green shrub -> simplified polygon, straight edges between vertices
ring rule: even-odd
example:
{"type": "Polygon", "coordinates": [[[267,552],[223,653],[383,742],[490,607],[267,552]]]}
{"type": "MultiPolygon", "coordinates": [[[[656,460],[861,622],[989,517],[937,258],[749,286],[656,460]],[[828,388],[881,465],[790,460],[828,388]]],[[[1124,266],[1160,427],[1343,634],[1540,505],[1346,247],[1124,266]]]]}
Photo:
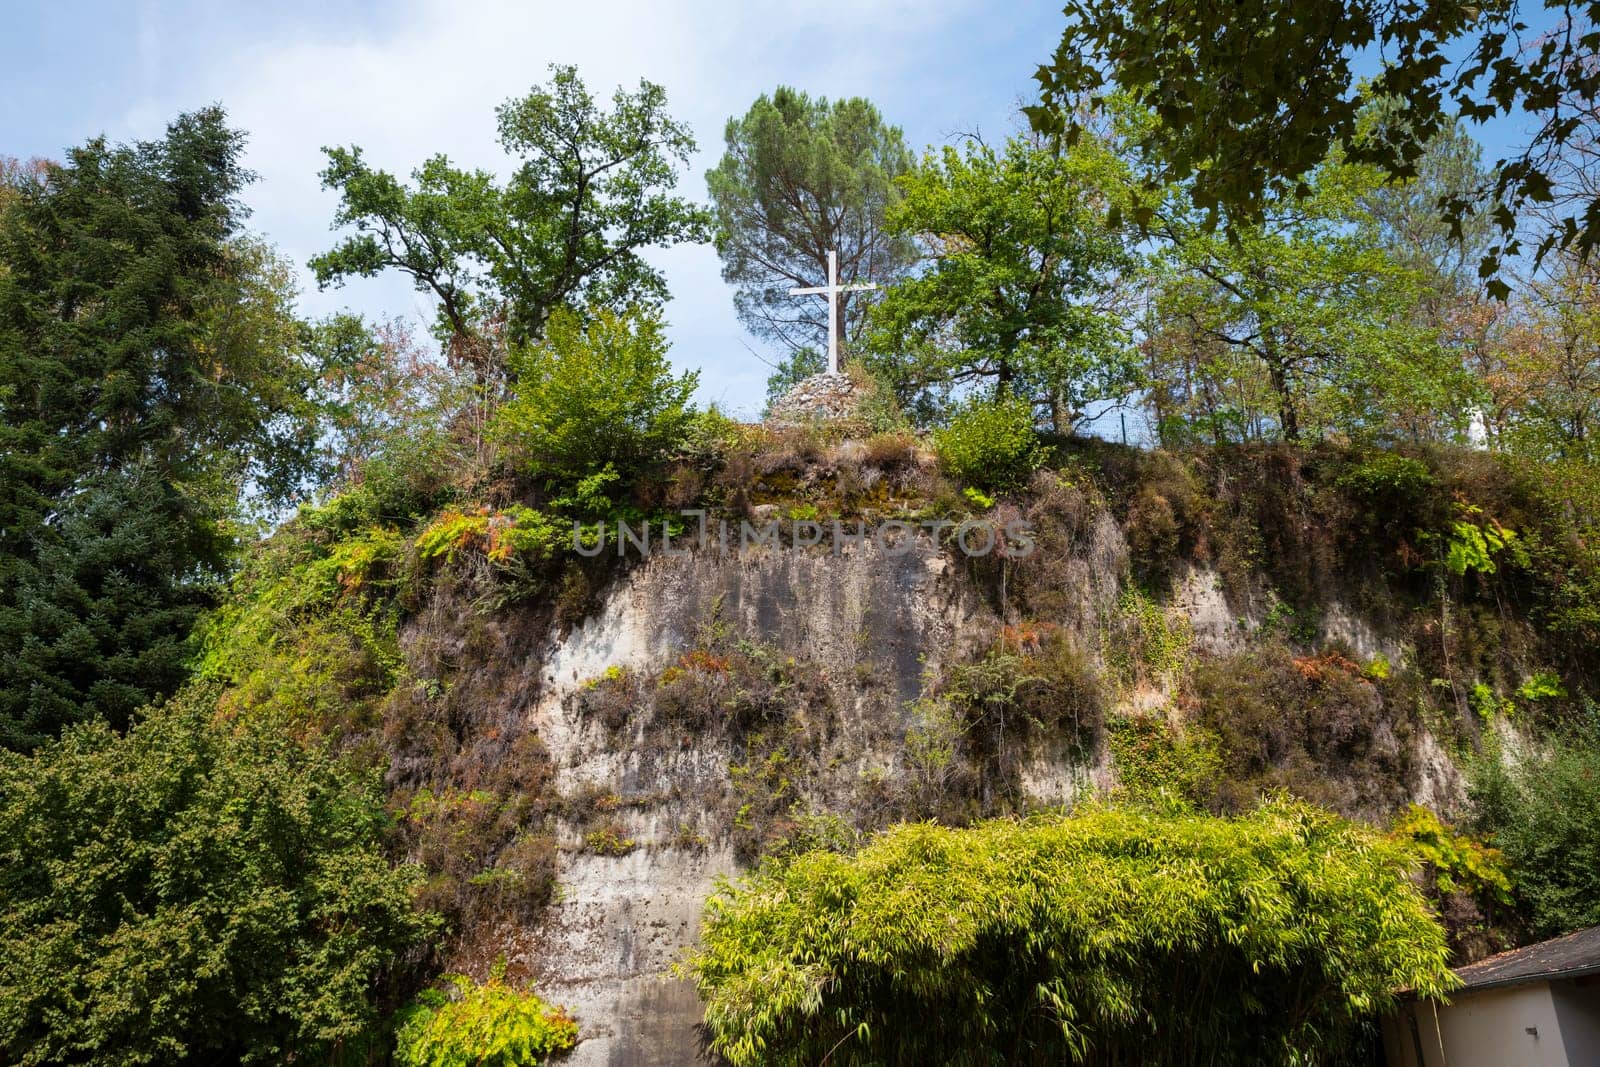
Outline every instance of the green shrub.
{"type": "Polygon", "coordinates": [[[434,427],[426,427],[413,434],[396,433],[386,442],[382,452],[362,464],[356,476],[354,485],[339,498],[355,522],[361,524],[405,523],[431,512],[455,495],[457,480],[468,457],[448,433],[434,427]]]}
{"type": "Polygon", "coordinates": [[[1000,491],[1020,486],[1043,460],[1043,450],[1038,442],[1031,406],[1018,398],[992,401],[973,401],[956,413],[948,426],[934,433],[935,448],[942,464],[952,476],[985,489],[1000,491]]]}
{"type": "Polygon", "coordinates": [[[230,597],[196,629],[196,676],[226,686],[221,704],[232,711],[281,713],[293,721],[297,732],[320,731],[343,743],[353,734],[372,729],[382,698],[405,674],[398,638],[398,614],[392,599],[410,539],[391,528],[344,528],[342,518],[330,507],[303,510],[300,517],[254,548],[234,578],[230,597]]]}
{"type": "Polygon", "coordinates": [[[445,508],[418,536],[414,545],[423,559],[445,558],[449,562],[466,549],[479,549],[493,564],[508,564],[514,560],[542,564],[549,561],[566,546],[567,540],[559,523],[543,513],[515,503],[503,512],[495,512],[485,507],[469,514],[454,508],[445,508]]]}
{"type": "Polygon", "coordinates": [[[31,758],[0,756],[0,1060],[15,1064],[305,1063],[341,1046],[358,1045],[376,1030],[376,990],[406,952],[431,937],[434,920],[412,909],[418,869],[389,866],[382,847],[388,826],[377,776],[357,773],[319,747],[300,744],[280,720],[265,716],[238,722],[216,719],[212,695],[195,689],[144,718],[122,739],[100,723],[73,729],[31,758]]]}
{"type": "Polygon", "coordinates": [[[640,311],[624,315],[604,309],[592,309],[586,322],[564,308],[551,314],[542,344],[512,350],[508,362],[515,380],[511,397],[495,416],[494,434],[522,452],[529,471],[567,481],[593,474],[611,464],[625,477],[630,477],[685,442],[694,420],[690,400],[698,382],[697,372],[673,377],[662,323],[654,314],[640,311]]]}
{"type": "Polygon", "coordinates": [[[1134,574],[1137,580],[1159,588],[1172,579],[1195,548],[1208,505],[1189,459],[1158,449],[1139,458],[1137,482],[1129,495],[1122,524],[1134,574]]]}
{"type": "Polygon", "coordinates": [[[433,559],[441,556],[451,562],[457,554],[484,538],[488,530],[489,517],[486,508],[470,515],[453,508],[446,508],[417,536],[416,547],[423,559],[433,559]]]}
{"type": "Polygon", "coordinates": [[[1443,933],[1408,875],[1408,857],[1380,835],[1306,806],[1278,801],[1237,820],[1102,807],[1069,817],[983,823],[962,831],[911,823],[883,833],[852,857],[822,850],[773,863],[722,889],[708,901],[701,945],[686,965],[700,988],[712,1049],[734,1064],[958,1064],[1343,1062],[1369,1019],[1403,987],[1436,996],[1452,984],[1443,933]]]}
{"type": "Polygon", "coordinates": [[[1475,807],[1474,828],[1503,852],[1511,868],[1518,905],[1538,937],[1549,937],[1600,923],[1600,744],[1590,737],[1555,743],[1545,755],[1530,755],[1514,766],[1489,758],[1475,767],[1468,792],[1475,807]]]}
{"type": "Polygon", "coordinates": [[[1241,810],[1254,804],[1261,793],[1282,789],[1350,816],[1384,820],[1403,804],[1413,771],[1412,708],[1400,695],[1408,678],[1372,679],[1359,664],[1330,648],[1316,655],[1298,655],[1281,644],[1269,644],[1240,654],[1196,660],[1181,699],[1188,710],[1189,721],[1211,732],[1217,739],[1221,765],[1214,804],[1221,810],[1241,810]]]}
{"type": "Polygon", "coordinates": [[[1221,761],[1215,736],[1198,726],[1176,731],[1164,716],[1153,715],[1114,719],[1109,728],[1110,745],[1120,790],[1130,799],[1148,803],[1210,806],[1221,773],[1221,761]]]}
{"type": "Polygon", "coordinates": [[[560,522],[538,511],[514,503],[505,511],[491,519],[487,555],[491,561],[504,563],[515,560],[543,563],[550,561],[570,543],[570,535],[560,522]]]}
{"type": "Polygon", "coordinates": [[[1525,561],[1525,555],[1516,541],[1517,535],[1515,531],[1502,526],[1491,518],[1482,523],[1472,520],[1483,511],[1478,506],[1458,506],[1459,518],[1453,521],[1446,539],[1444,564],[1451,573],[1459,577],[1470,571],[1493,575],[1497,569],[1496,556],[1509,550],[1508,554],[1513,561],[1525,561]]]}
{"type": "Polygon", "coordinates": [[[1514,944],[1500,926],[1510,915],[1513,899],[1510,872],[1504,854],[1479,840],[1442,822],[1432,810],[1413,804],[1392,823],[1390,836],[1421,861],[1420,882],[1445,926],[1451,946],[1459,961],[1470,961],[1514,944]]]}
{"type": "Polygon", "coordinates": [[[615,495],[627,487],[616,485],[623,480],[614,464],[608,462],[596,471],[575,481],[568,491],[550,502],[552,507],[581,517],[597,519],[611,519],[616,517],[619,509],[615,495]]]}
{"type": "Polygon", "coordinates": [[[704,410],[696,412],[690,420],[683,445],[683,451],[688,458],[707,466],[719,463],[726,454],[738,447],[740,440],[741,424],[723,412],[714,402],[704,410]]]}
{"type": "Polygon", "coordinates": [[[625,828],[618,822],[611,820],[584,836],[585,847],[590,851],[600,855],[616,857],[627,855],[638,847],[638,841],[627,836],[625,828]]]}
{"type": "Polygon", "coordinates": [[[1376,452],[1353,464],[1336,479],[1338,485],[1373,505],[1414,507],[1434,489],[1437,483],[1431,469],[1422,461],[1389,452],[1376,452]]]}
{"type": "Polygon", "coordinates": [[[874,373],[860,363],[852,363],[844,369],[857,389],[855,400],[854,421],[869,433],[875,435],[904,430],[910,423],[897,399],[893,385],[884,377],[874,373]]]}
{"type": "Polygon", "coordinates": [[[1003,750],[1008,732],[1019,740],[1046,732],[1071,739],[1072,750],[1083,756],[1092,749],[1101,729],[1104,698],[1100,680],[1088,655],[1066,633],[1053,626],[1025,623],[1004,628],[1000,640],[976,661],[948,665],[936,695],[957,710],[960,729],[969,746],[982,746],[984,736],[992,734],[994,748],[1003,750]]]}
{"type": "Polygon", "coordinates": [[[448,976],[445,990],[427,990],[400,1015],[395,1062],[402,1067],[538,1067],[575,1046],[578,1033],[577,1023],[563,1007],[552,1007],[532,992],[521,992],[505,984],[498,969],[488,983],[480,985],[463,976],[448,976]]]}

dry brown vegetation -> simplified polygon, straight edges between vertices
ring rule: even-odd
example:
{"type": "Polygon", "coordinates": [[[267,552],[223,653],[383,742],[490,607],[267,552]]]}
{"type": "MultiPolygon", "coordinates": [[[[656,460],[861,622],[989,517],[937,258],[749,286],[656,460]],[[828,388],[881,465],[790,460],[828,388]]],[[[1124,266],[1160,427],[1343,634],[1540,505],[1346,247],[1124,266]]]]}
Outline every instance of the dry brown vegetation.
{"type": "MultiPolygon", "coordinates": [[[[1592,485],[1554,485],[1502,458],[1448,452],[1401,455],[1330,448],[1242,447],[1174,455],[1085,442],[1063,443],[1027,486],[986,504],[964,495],[914,434],[842,439],[824,428],[727,427],[613,501],[634,516],[692,504],[713,516],[863,520],[974,515],[1029,524],[1036,551],[1020,560],[954,558],[956,578],[981,607],[965,636],[971,653],[947,657],[909,704],[883,684],[868,649],[849,675],[832,676],[803,652],[710,616],[670,663],[617,665],[571,697],[579,718],[658,771],[686,753],[718,752],[726,774],[701,797],[709,817],[643,838],[629,827],[671,798],[669,786],[606,785],[560,797],[551,760],[524,713],[539,693],[537,665],[548,640],[583,622],[637,560],[608,553],[590,561],[565,552],[522,572],[488,559],[486,546],[464,538],[459,552],[419,559],[414,528],[389,528],[354,510],[312,512],[277,535],[242,581],[248,608],[225,645],[227,709],[270,703],[301,708],[309,730],[328,734],[384,772],[396,820],[395,851],[428,867],[426,898],[465,940],[491,916],[534,919],[555,890],[563,846],[611,857],[639,848],[732,846],[744,861],[821,842],[842,848],[896,821],[932,818],[952,824],[1033,807],[1024,780],[1042,765],[1113,777],[1126,796],[1231,813],[1278,789],[1380,824],[1402,809],[1417,787],[1416,740],[1424,730],[1465,754],[1498,708],[1547,724],[1573,718],[1596,688],[1591,650],[1600,631],[1592,485]],[[1205,567],[1220,575],[1230,611],[1242,620],[1232,649],[1197,644],[1174,601],[1187,577],[1205,567]],[[1456,524],[1495,524],[1517,536],[1485,566],[1448,566],[1456,524]],[[1394,658],[1358,654],[1329,635],[1323,622],[1336,606],[1364,620],[1394,658]],[[1557,691],[1524,698],[1518,688],[1536,670],[1558,679],[1557,691]]],[[[488,521],[514,505],[542,506],[540,489],[502,484],[488,521]]]]}

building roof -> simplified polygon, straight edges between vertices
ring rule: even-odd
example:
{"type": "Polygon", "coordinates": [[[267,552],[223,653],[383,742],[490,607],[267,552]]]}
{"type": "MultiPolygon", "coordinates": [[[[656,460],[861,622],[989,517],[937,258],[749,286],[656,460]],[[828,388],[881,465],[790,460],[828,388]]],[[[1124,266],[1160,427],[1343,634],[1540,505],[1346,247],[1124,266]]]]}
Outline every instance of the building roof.
{"type": "Polygon", "coordinates": [[[1533,945],[1501,953],[1457,969],[1456,973],[1463,981],[1462,992],[1554,978],[1571,978],[1600,972],[1600,925],[1533,945]]]}

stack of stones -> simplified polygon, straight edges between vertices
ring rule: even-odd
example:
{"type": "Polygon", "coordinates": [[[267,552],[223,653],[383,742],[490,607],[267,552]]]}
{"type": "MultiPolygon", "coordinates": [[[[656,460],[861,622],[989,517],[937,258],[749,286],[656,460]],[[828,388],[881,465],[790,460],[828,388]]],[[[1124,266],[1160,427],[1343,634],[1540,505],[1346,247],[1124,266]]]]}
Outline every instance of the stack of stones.
{"type": "Polygon", "coordinates": [[[770,405],[767,416],[768,423],[777,426],[805,425],[825,421],[841,421],[853,415],[861,399],[861,389],[849,376],[842,373],[824,373],[801,380],[783,396],[770,405]]]}

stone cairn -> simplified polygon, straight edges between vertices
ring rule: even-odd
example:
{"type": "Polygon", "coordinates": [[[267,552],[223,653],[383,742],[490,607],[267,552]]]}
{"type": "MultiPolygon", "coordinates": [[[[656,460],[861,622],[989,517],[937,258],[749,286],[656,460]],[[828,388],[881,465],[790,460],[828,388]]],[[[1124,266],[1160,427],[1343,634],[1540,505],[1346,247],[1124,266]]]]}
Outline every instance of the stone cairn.
{"type": "Polygon", "coordinates": [[[842,421],[854,415],[862,397],[862,388],[845,373],[825,373],[805,378],[797,383],[784,395],[770,405],[766,421],[773,426],[796,426],[828,421],[842,421]]]}

